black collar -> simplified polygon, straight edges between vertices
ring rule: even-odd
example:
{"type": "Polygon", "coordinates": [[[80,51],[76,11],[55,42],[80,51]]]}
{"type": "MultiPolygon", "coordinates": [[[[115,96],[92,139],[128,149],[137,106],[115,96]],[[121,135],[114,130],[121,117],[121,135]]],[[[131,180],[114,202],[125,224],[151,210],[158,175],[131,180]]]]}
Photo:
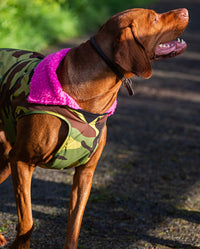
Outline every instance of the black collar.
{"type": "Polygon", "coordinates": [[[125,86],[127,89],[130,96],[132,96],[134,93],[134,91],[132,87],[132,83],[131,79],[127,79],[124,75],[112,61],[105,55],[97,44],[93,36],[92,38],[91,36],[90,41],[92,45],[95,50],[101,57],[110,68],[122,82],[125,86]]]}

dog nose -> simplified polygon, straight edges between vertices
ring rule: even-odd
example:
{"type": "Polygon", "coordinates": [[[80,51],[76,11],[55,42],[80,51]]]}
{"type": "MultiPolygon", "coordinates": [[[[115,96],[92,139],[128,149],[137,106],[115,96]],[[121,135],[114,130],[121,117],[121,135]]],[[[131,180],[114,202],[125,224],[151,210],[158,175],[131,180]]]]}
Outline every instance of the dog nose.
{"type": "Polygon", "coordinates": [[[180,16],[184,17],[182,18],[187,18],[188,19],[189,18],[189,14],[187,9],[185,8],[181,9],[180,10],[180,16]]]}

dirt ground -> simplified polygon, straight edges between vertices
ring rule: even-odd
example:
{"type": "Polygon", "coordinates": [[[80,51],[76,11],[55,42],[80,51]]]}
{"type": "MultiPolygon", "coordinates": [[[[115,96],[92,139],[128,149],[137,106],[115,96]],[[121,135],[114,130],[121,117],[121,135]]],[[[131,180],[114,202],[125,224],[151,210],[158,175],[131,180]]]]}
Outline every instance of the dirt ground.
{"type": "MultiPolygon", "coordinates": [[[[93,187],[84,216],[79,242],[79,248],[96,249],[167,249],[171,248],[190,249],[200,248],[200,130],[200,17],[200,0],[163,0],[151,6],[157,11],[161,12],[180,7],[187,7],[190,13],[190,23],[182,38],[188,42],[188,49],[183,55],[173,59],[154,63],[152,78],[148,80],[134,79],[135,97],[129,97],[125,89],[120,89],[117,112],[108,121],[108,141],[95,173],[93,187]]],[[[65,171],[47,170],[36,168],[32,184],[32,198],[35,227],[31,242],[31,249],[61,249],[64,245],[67,220],[67,211],[72,180],[73,170],[65,171]]],[[[17,218],[11,180],[10,178],[0,186],[0,230],[10,242],[14,239],[17,218]]],[[[74,44],[80,41],[76,40],[61,45],[67,47],[70,43],[74,44]]]]}

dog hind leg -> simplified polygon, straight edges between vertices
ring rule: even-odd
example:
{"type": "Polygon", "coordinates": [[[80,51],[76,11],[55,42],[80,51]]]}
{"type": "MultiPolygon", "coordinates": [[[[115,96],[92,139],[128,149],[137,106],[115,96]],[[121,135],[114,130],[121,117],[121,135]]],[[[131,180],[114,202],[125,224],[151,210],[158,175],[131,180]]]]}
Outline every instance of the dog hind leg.
{"type": "MultiPolygon", "coordinates": [[[[10,164],[8,160],[8,155],[11,148],[10,144],[7,142],[4,131],[3,132],[0,128],[0,184],[7,179],[11,172],[10,164]]],[[[5,246],[7,244],[6,240],[2,234],[0,234],[0,246],[5,246]]]]}
{"type": "Polygon", "coordinates": [[[9,162],[8,164],[7,161],[3,164],[2,163],[3,160],[0,159],[0,184],[6,180],[11,173],[11,170],[9,162]]]}
{"type": "Polygon", "coordinates": [[[0,128],[0,184],[7,179],[7,178],[10,174],[11,173],[11,169],[9,161],[9,153],[11,149],[12,148],[10,144],[7,140],[4,131],[0,128]]]}
{"type": "Polygon", "coordinates": [[[6,180],[11,173],[11,170],[10,165],[7,160],[1,158],[0,161],[0,184],[6,180]]]}
{"type": "Polygon", "coordinates": [[[12,178],[15,196],[18,216],[17,234],[16,238],[11,247],[13,249],[29,249],[30,247],[30,239],[33,229],[32,209],[31,208],[31,181],[33,172],[35,168],[34,166],[31,166],[26,163],[18,161],[14,162],[12,158],[11,160],[11,164],[12,178]]]}
{"type": "Polygon", "coordinates": [[[0,234],[0,246],[5,246],[7,244],[6,240],[2,234],[0,234]]]}

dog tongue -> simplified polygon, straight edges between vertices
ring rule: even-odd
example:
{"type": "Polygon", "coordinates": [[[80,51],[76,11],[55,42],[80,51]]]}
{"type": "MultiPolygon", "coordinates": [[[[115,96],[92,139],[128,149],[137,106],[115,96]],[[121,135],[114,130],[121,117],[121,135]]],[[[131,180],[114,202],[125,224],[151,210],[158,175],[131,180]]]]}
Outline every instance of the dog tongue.
{"type": "Polygon", "coordinates": [[[185,41],[183,40],[178,39],[177,41],[168,42],[168,43],[161,44],[155,48],[157,49],[155,51],[156,58],[161,58],[172,57],[177,55],[181,53],[186,49],[187,45],[185,41]]]}

